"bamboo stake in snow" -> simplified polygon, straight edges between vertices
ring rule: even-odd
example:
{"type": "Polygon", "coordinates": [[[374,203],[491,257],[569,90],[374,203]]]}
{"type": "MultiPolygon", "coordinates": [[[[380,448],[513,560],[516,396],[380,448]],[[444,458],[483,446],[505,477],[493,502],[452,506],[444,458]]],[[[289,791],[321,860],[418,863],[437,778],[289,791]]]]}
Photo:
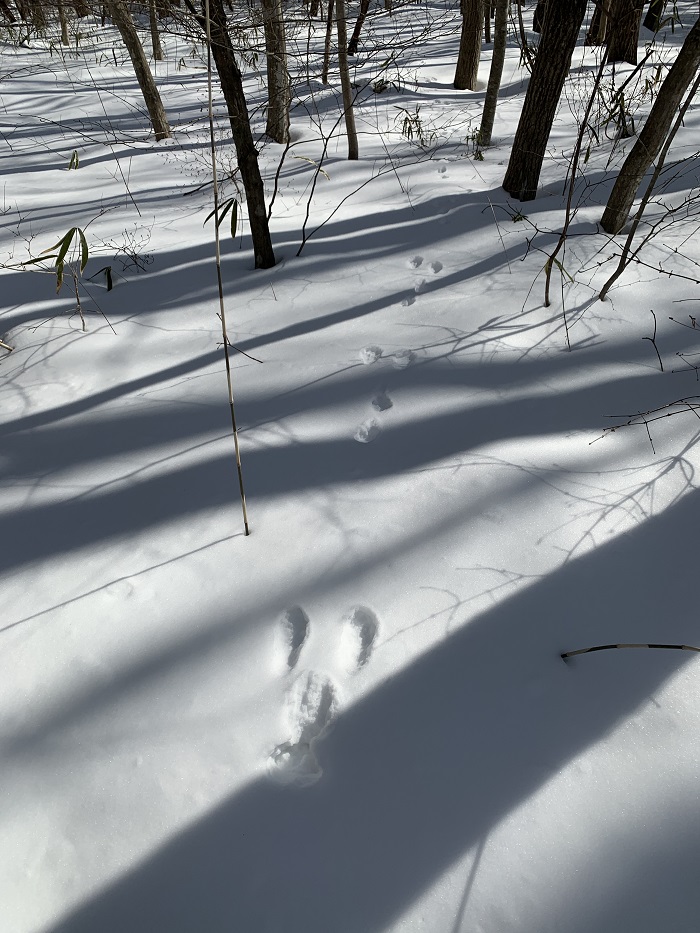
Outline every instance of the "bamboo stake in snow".
{"type": "Polygon", "coordinates": [[[250,535],[247,513],[237,426],[230,364],[229,343],[227,334],[223,288],[221,270],[219,226],[219,199],[213,113],[211,32],[210,21],[209,0],[205,0],[206,37],[208,58],[207,62],[208,80],[208,112],[210,135],[210,147],[213,178],[215,247],[216,266],[220,312],[229,401],[237,471],[244,524],[244,532],[246,536],[250,535]]]}
{"type": "Polygon", "coordinates": [[[574,656],[601,650],[632,648],[669,649],[700,652],[700,648],[687,645],[659,644],[625,643],[614,644],[595,646],[583,649],[575,650],[563,653],[559,656],[565,661],[569,658],[574,656]]]}

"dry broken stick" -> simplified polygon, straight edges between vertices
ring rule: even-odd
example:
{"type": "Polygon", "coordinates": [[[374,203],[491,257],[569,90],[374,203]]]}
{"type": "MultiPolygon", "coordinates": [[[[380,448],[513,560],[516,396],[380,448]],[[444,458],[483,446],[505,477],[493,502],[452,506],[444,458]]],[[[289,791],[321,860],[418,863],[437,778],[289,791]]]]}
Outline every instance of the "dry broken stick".
{"type": "Polygon", "coordinates": [[[574,656],[597,651],[613,649],[638,648],[661,649],[668,649],[689,651],[700,652],[700,648],[692,646],[686,645],[643,643],[621,643],[619,644],[614,644],[595,646],[583,649],[579,649],[563,653],[559,656],[565,661],[569,658],[574,656]]]}

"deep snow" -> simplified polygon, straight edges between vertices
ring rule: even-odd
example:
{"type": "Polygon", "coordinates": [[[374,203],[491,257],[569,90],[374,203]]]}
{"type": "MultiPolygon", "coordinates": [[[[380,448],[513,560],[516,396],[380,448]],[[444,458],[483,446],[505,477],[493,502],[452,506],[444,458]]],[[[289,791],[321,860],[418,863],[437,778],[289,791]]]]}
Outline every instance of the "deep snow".
{"type": "MultiPolygon", "coordinates": [[[[512,33],[493,145],[475,160],[472,140],[484,95],[451,89],[459,20],[453,10],[412,4],[371,24],[356,64],[358,85],[386,74],[388,90],[358,95],[361,161],[347,163],[342,132],[335,130],[311,203],[307,232],[321,226],[296,258],[314,170],[337,114],[337,75],[328,91],[306,73],[307,27],[296,25],[294,144],[282,167],[271,221],[278,266],[253,272],[249,237],[224,242],[223,265],[230,339],[250,356],[234,353],[234,387],[252,534],[242,534],[217,308],[205,115],[206,74],[200,48],[172,33],[157,74],[174,131],[173,141],[153,143],[129,67],[111,56],[111,35],[84,22],[77,52],[63,53],[47,39],[3,49],[0,117],[3,202],[1,339],[15,348],[0,361],[2,623],[0,627],[0,930],[4,933],[192,933],[671,933],[697,933],[699,912],[698,659],[688,651],[612,650],[561,661],[562,651],[622,641],[697,644],[697,427],[692,412],[652,424],[653,451],[643,426],[602,433],[629,415],[697,393],[698,241],[692,217],[660,232],[603,303],[596,301],[616,247],[595,227],[626,145],[600,134],[575,195],[579,207],[563,262],[569,275],[550,309],[542,307],[542,266],[561,229],[566,164],[597,50],[578,47],[536,201],[520,206],[499,189],[527,80],[512,33]],[[82,333],[69,288],[25,263],[74,226],[84,227],[91,251],[83,296],[88,331],[82,333]],[[404,114],[418,115],[426,146],[402,137],[404,114]],[[652,308],[657,315],[662,374],[652,344],[652,308]],[[431,24],[431,38],[413,50],[407,40],[431,24]],[[100,269],[110,263],[117,285],[107,292],[100,269]],[[659,262],[689,278],[659,276],[659,262]],[[566,348],[562,293],[573,346],[566,348]],[[381,72],[389,48],[398,59],[381,72]]],[[[664,34],[660,59],[671,60],[697,8],[680,2],[683,24],[664,34]]],[[[697,160],[672,174],[666,197],[680,199],[698,183],[697,160]]],[[[677,159],[693,153],[699,124],[696,104],[674,149],[677,159]]],[[[270,196],[282,148],[266,143],[260,158],[270,196]]],[[[262,130],[262,84],[250,68],[247,83],[257,131],[262,130]]],[[[217,125],[223,171],[232,164],[226,122],[219,107],[217,125]]],[[[488,77],[490,47],[484,48],[480,77],[488,77]]]]}

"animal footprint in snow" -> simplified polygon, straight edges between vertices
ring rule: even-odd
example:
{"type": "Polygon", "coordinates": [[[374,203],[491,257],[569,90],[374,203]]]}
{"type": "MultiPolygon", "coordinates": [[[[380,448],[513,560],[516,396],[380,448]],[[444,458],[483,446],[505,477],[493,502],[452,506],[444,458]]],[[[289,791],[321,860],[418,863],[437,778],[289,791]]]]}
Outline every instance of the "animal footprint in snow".
{"type": "Polygon", "coordinates": [[[290,739],[277,746],[268,759],[268,769],[271,776],[281,783],[306,786],[318,780],[323,772],[316,755],[315,745],[329,729],[336,715],[337,709],[336,692],[332,681],[321,674],[312,671],[301,676],[294,685],[289,695],[290,729],[290,739]]]}
{"type": "Polygon", "coordinates": [[[415,269],[420,267],[423,262],[423,257],[419,255],[416,255],[408,261],[409,268],[415,269]]]}
{"type": "Polygon", "coordinates": [[[415,360],[415,354],[410,350],[402,350],[404,351],[399,351],[392,356],[391,361],[395,369],[405,369],[415,360]]]}
{"type": "Polygon", "coordinates": [[[388,410],[394,405],[391,399],[385,391],[381,391],[373,398],[371,404],[374,409],[380,412],[388,410]]]}
{"type": "Polygon", "coordinates": [[[288,649],[287,666],[291,670],[296,666],[300,653],[308,635],[309,625],[309,618],[305,611],[299,606],[295,606],[288,609],[283,615],[281,624],[286,648],[288,649]]]}
{"type": "Polygon", "coordinates": [[[341,651],[344,664],[347,669],[353,671],[359,670],[369,661],[377,635],[379,625],[375,613],[367,607],[358,606],[351,611],[345,620],[341,640],[341,651]]]}
{"type": "Polygon", "coordinates": [[[443,264],[439,261],[435,261],[430,263],[429,267],[432,273],[436,274],[443,270],[443,264]]]}
{"type": "Polygon", "coordinates": [[[368,346],[360,350],[359,356],[360,362],[365,365],[369,365],[377,361],[382,355],[382,348],[377,346],[371,345],[373,346],[368,346]]]}
{"type": "Polygon", "coordinates": [[[354,435],[354,439],[361,443],[370,443],[380,434],[380,428],[378,423],[374,418],[366,421],[357,428],[354,435]]]}
{"type": "Polygon", "coordinates": [[[424,278],[420,278],[414,287],[415,294],[420,294],[425,291],[426,285],[426,281],[424,278]]]}
{"type": "Polygon", "coordinates": [[[404,298],[401,302],[401,306],[406,307],[412,305],[415,301],[415,295],[411,294],[404,298]]]}

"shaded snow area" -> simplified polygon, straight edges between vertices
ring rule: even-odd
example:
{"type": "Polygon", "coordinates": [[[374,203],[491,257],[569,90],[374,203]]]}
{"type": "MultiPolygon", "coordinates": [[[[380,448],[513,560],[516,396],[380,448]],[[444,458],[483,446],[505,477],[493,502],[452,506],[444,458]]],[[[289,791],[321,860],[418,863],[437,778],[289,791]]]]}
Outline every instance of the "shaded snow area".
{"type": "MultiPolygon", "coordinates": [[[[223,228],[222,265],[250,536],[243,533],[219,323],[206,119],[206,54],[172,25],[156,70],[174,139],[155,144],[129,63],[109,30],[88,17],[66,51],[51,37],[4,47],[0,64],[1,258],[0,371],[0,932],[17,933],[695,933],[700,929],[700,657],[685,650],[608,650],[561,660],[562,652],[619,642],[698,645],[699,422],[692,412],[604,433],[631,416],[697,394],[700,246],[694,201],[653,236],[602,303],[597,298],[622,244],[596,227],[616,174],[632,144],[599,125],[573,193],[574,216],[548,308],[543,303],[543,266],[563,227],[567,168],[601,49],[578,45],[551,138],[537,199],[520,205],[500,189],[527,83],[512,25],[492,148],[474,145],[485,92],[452,89],[460,20],[454,8],[429,3],[374,10],[353,63],[361,160],[348,163],[337,72],[319,82],[324,26],[297,16],[290,28],[294,90],[291,149],[264,140],[264,84],[247,60],[246,86],[268,199],[277,266],[255,272],[244,208],[236,241],[223,228]],[[59,296],[50,261],[25,267],[73,227],[84,229],[90,257],[79,289],[87,330],[82,330],[69,270],[59,296]]],[[[697,148],[700,108],[693,105],[671,151],[662,199],[673,207],[699,186],[697,148]]],[[[672,61],[698,9],[678,2],[681,23],[667,24],[630,95],[640,127],[653,99],[644,81],[672,61]]],[[[221,198],[235,197],[232,146],[224,106],[215,102],[221,198]]],[[[634,69],[617,65],[605,78],[608,100],[634,69]]],[[[479,81],[487,79],[493,46],[484,46],[479,81]]]]}

